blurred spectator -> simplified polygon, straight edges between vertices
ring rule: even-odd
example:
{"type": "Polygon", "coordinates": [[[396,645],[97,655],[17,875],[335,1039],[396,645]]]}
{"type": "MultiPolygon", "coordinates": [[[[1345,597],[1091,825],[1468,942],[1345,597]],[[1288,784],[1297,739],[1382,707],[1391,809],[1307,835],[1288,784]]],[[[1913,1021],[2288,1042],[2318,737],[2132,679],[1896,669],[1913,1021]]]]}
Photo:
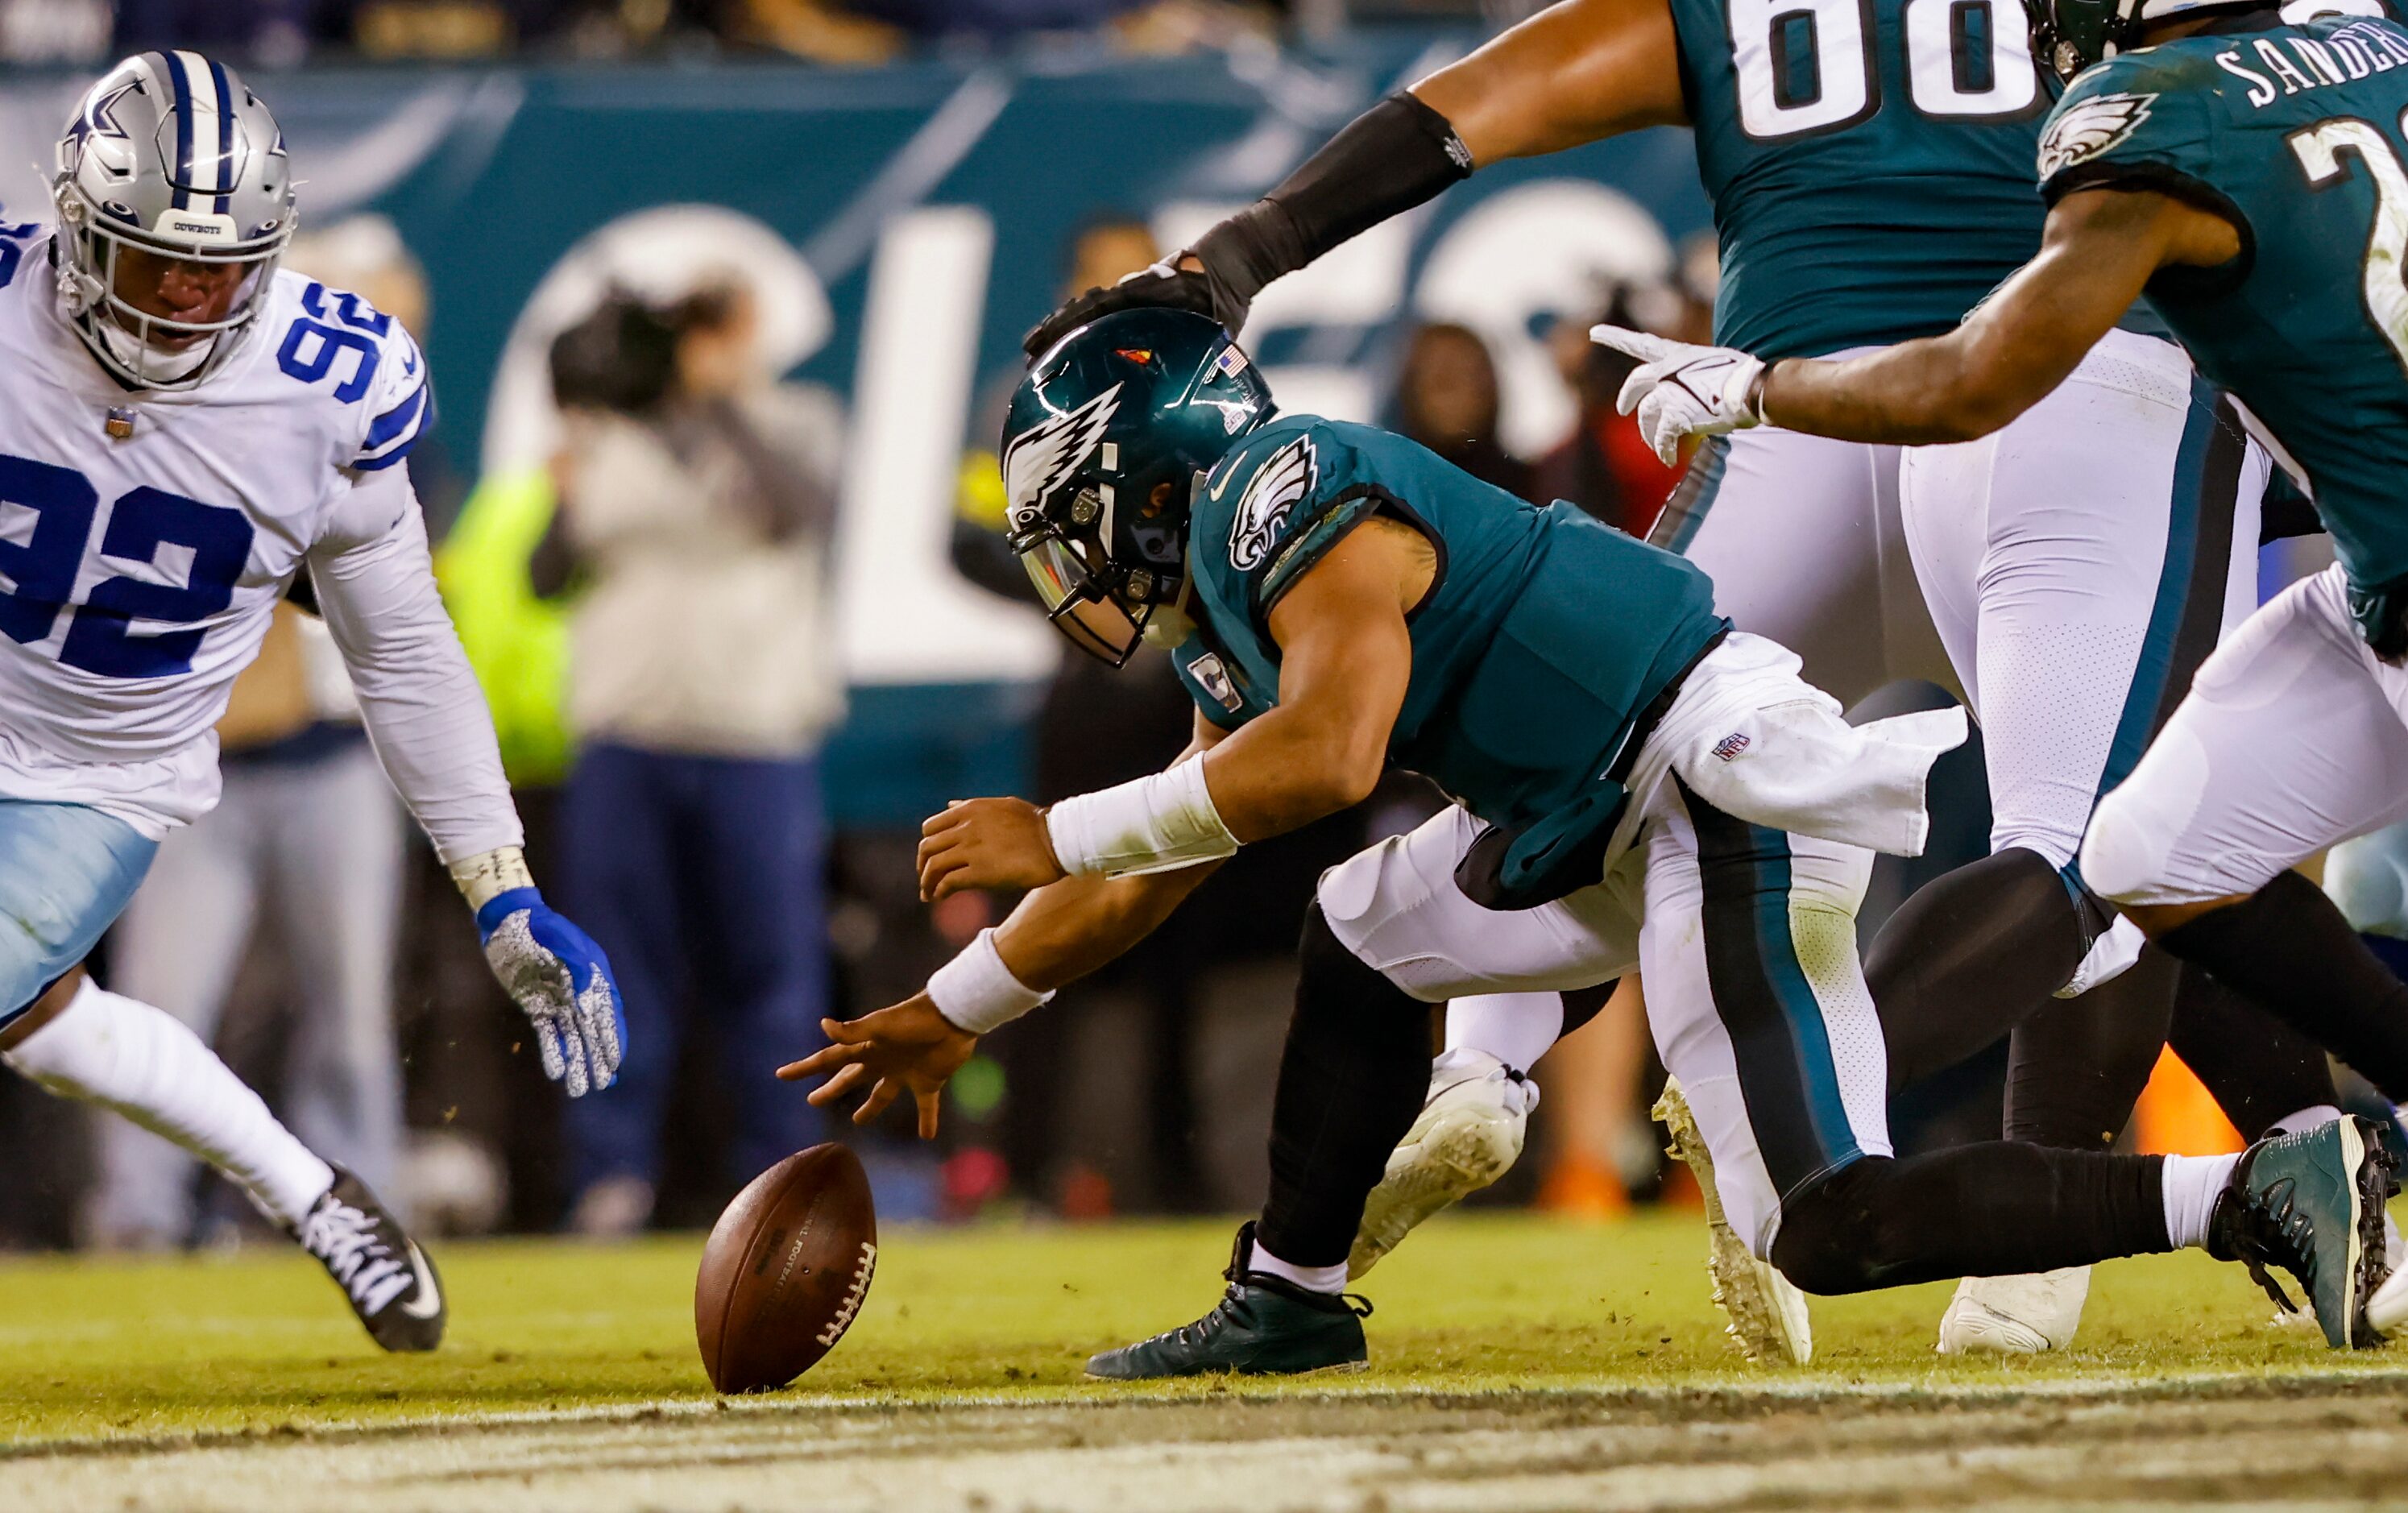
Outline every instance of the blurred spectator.
{"type": "Polygon", "coordinates": [[[1636,364],[1625,355],[1589,341],[1587,328],[1598,321],[1643,327],[1627,291],[1619,291],[1592,319],[1560,320],[1549,330],[1548,342],[1562,378],[1575,395],[1578,409],[1571,433],[1538,463],[1536,487],[1541,497],[1568,500],[1603,521],[1643,538],[1684,470],[1684,463],[1668,466],[1658,460],[1641,433],[1635,417],[1616,412],[1618,391],[1636,364]]]}
{"type": "Polygon", "coordinates": [[[776,1063],[816,1047],[826,997],[824,901],[825,831],[817,751],[843,707],[826,581],[842,424],[835,399],[820,388],[775,383],[759,357],[752,295],[734,276],[659,310],[619,293],[553,343],[551,372],[566,427],[559,459],[558,564],[581,582],[572,617],[568,716],[581,748],[564,798],[562,898],[610,955],[624,991],[630,1050],[615,1089],[568,1106],[575,1230],[595,1235],[639,1229],[652,1211],[661,1129],[693,1002],[716,1020],[724,1096],[734,1110],[733,1168],[748,1177],[808,1143],[818,1116],[770,1074],[776,1063]]]}
{"type": "MultiPolygon", "coordinates": [[[[257,660],[238,678],[219,731],[223,794],[208,815],[169,835],[112,937],[114,983],[173,1014],[207,1040],[214,1037],[254,927],[265,923],[287,962],[297,1005],[281,1080],[265,1088],[300,1140],[397,1202],[402,1088],[393,1024],[392,979],[405,837],[403,816],[360,726],[349,685],[322,621],[280,605],[257,660]]],[[[105,1248],[160,1249],[192,1240],[195,1163],[181,1149],[122,1119],[102,1124],[99,1185],[87,1210],[87,1237],[105,1248]]]]}
{"type": "Polygon", "coordinates": [[[351,7],[328,0],[116,0],[116,50],[122,54],[155,49],[188,49],[280,67],[300,63],[322,36],[321,23],[339,27],[351,7]]]}
{"type": "Polygon", "coordinates": [[[114,17],[109,0],[0,0],[0,64],[96,64],[108,57],[114,17]]]}
{"type": "Polygon", "coordinates": [[[1469,327],[1448,321],[1416,326],[1409,340],[1397,392],[1398,430],[1476,478],[1523,498],[1534,498],[1535,475],[1530,465],[1508,454],[1498,440],[1500,391],[1494,359],[1481,337],[1469,327]]]}

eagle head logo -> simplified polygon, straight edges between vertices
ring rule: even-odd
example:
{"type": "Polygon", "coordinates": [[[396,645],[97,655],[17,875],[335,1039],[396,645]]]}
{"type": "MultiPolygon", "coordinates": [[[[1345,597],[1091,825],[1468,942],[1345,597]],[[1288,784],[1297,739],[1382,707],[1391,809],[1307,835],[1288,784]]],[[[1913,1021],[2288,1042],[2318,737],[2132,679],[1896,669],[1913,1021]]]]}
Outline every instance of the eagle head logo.
{"type": "Polygon", "coordinates": [[[2100,94],[2058,111],[2039,146],[2038,175],[2043,181],[2064,169],[2090,160],[2125,141],[2149,117],[2156,93],[2124,93],[2100,94]]]}
{"type": "Polygon", "coordinates": [[[1012,529],[1024,530],[1040,519],[1043,503],[1096,448],[1116,409],[1121,386],[1117,383],[1074,409],[1050,416],[1009,441],[1000,462],[1012,529]]]}

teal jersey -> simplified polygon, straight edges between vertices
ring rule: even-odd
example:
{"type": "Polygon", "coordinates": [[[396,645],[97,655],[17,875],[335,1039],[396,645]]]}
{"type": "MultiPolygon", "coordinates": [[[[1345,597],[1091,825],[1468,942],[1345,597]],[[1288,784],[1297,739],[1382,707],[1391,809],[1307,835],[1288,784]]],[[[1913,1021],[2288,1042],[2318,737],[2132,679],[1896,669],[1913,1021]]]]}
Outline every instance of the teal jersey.
{"type": "Polygon", "coordinates": [[[2266,11],[2223,22],[2204,33],[2115,57],[2081,74],[2056,107],[2042,139],[2038,172],[2049,199],[2095,184],[2161,190],[2219,211],[2239,228],[2243,250],[2232,263],[2214,269],[2165,268],[2149,283],[2148,295],[2208,377],[2235,393],[2305,472],[2366,621],[2381,591],[2408,588],[2408,289],[2401,280],[2408,242],[2408,163],[2401,119],[2408,102],[2408,30],[2386,19],[2330,18],[2287,26],[2266,11]]]}
{"type": "Polygon", "coordinates": [[[1713,206],[1722,258],[1715,341],[1766,357],[1811,356],[1945,333],[2038,249],[2044,210],[2028,179],[2028,161],[2046,106],[2020,0],[1671,0],[1686,100],[1704,183],[1713,206]]]}
{"type": "Polygon", "coordinates": [[[1268,619],[1285,592],[1355,524],[1383,514],[1417,527],[1436,546],[1437,580],[1410,618],[1412,672],[1387,752],[1394,765],[1425,774],[1498,833],[1487,901],[1518,908],[1596,881],[1624,792],[1612,774],[1642,713],[1726,630],[1706,576],[1681,557],[1648,546],[1562,502],[1541,509],[1480,481],[1408,439],[1371,427],[1292,415],[1257,429],[1223,460],[1196,491],[1188,551],[1192,610],[1199,629],[1174,656],[1182,681],[1207,719],[1231,729],[1276,706],[1282,658],[1268,619]]]}

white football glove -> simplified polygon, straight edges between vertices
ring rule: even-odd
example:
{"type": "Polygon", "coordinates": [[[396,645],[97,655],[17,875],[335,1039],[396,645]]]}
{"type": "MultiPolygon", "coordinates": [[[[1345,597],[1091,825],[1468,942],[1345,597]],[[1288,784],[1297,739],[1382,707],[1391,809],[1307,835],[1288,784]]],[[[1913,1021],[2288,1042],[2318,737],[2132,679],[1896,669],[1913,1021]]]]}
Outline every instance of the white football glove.
{"type": "Polygon", "coordinates": [[[1626,381],[1617,399],[1617,411],[1627,415],[1636,409],[1641,434],[1664,463],[1674,464],[1683,437],[1724,434],[1763,423],[1757,382],[1766,366],[1761,360],[1736,350],[1689,344],[1608,324],[1591,327],[1590,339],[1635,357],[1642,364],[1626,381]]]}

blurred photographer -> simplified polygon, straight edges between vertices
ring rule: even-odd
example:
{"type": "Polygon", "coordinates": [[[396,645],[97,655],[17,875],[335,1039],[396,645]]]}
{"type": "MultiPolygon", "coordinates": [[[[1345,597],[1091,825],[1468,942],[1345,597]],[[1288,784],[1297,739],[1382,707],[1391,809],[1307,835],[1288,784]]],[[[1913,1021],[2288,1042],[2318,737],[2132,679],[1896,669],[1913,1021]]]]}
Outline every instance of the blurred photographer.
{"type": "Polygon", "coordinates": [[[747,1177],[809,1143],[818,1117],[774,1080],[756,1048],[815,1041],[826,997],[824,881],[826,837],[817,752],[844,708],[831,610],[830,548],[843,428],[838,404],[824,389],[775,381],[759,354],[752,291],[729,277],[661,308],[619,292],[556,340],[550,358],[566,442],[553,465],[562,509],[534,565],[539,592],[575,588],[567,715],[580,749],[564,797],[564,873],[574,907],[621,971],[632,1050],[614,1090],[568,1107],[574,1230],[614,1235],[642,1228],[652,1211],[662,1122],[684,1039],[686,1005],[714,1020],[734,1135],[730,1176],[747,1177]]]}

